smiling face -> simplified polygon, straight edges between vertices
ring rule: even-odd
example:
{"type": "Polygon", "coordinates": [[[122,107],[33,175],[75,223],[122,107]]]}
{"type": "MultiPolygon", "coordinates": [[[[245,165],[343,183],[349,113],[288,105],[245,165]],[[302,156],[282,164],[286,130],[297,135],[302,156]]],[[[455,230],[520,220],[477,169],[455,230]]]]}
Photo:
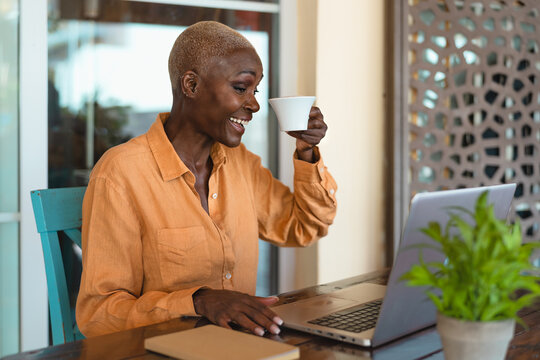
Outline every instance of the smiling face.
{"type": "Polygon", "coordinates": [[[239,145],[246,126],[252,119],[252,115],[260,108],[255,96],[259,82],[262,78],[262,64],[254,49],[236,49],[226,56],[212,59],[207,69],[200,75],[194,92],[192,114],[195,126],[199,132],[204,134],[212,139],[230,147],[234,147],[239,145]]]}

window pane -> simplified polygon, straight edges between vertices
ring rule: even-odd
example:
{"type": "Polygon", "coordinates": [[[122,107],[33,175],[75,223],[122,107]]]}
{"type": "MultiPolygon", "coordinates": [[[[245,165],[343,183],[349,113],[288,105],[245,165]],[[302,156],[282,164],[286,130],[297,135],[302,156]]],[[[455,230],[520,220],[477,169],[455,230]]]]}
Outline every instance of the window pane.
{"type": "Polygon", "coordinates": [[[18,147],[18,38],[19,4],[17,0],[2,0],[0,4],[0,213],[5,215],[0,217],[0,357],[19,352],[19,239],[18,222],[5,222],[6,220],[11,221],[19,211],[18,202],[19,195],[18,182],[19,178],[18,173],[19,158],[18,147]]]}
{"type": "Polygon", "coordinates": [[[177,36],[186,27],[176,25],[182,23],[190,24],[201,19],[201,15],[210,16],[238,29],[253,43],[263,62],[265,76],[259,87],[258,98],[261,108],[250,125],[243,140],[247,147],[262,157],[264,166],[270,163],[268,127],[268,99],[270,95],[271,68],[269,58],[271,42],[271,15],[248,12],[125,2],[108,2],[97,7],[90,12],[101,21],[80,20],[81,14],[90,9],[74,2],[59,1],[55,6],[49,7],[49,187],[85,185],[91,168],[107,149],[145,132],[154,120],[157,113],[169,110],[172,102],[167,65],[169,51],[177,36]]]}
{"type": "Polygon", "coordinates": [[[19,266],[18,257],[19,240],[19,222],[12,222],[10,223],[0,223],[0,357],[19,352],[19,266]]]}
{"type": "Polygon", "coordinates": [[[0,5],[0,170],[0,211],[9,213],[18,212],[18,1],[10,0],[0,5]]]}

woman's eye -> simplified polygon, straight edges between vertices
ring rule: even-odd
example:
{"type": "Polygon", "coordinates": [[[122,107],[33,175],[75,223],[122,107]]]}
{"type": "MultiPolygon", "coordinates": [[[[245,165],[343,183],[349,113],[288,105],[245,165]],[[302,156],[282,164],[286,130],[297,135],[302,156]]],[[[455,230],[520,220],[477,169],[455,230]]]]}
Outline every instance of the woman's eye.
{"type": "Polygon", "coordinates": [[[237,86],[234,86],[234,89],[240,93],[244,93],[246,90],[246,88],[237,86]]]}
{"type": "Polygon", "coordinates": [[[254,94],[260,93],[259,92],[259,90],[257,88],[254,90],[254,94]]]}

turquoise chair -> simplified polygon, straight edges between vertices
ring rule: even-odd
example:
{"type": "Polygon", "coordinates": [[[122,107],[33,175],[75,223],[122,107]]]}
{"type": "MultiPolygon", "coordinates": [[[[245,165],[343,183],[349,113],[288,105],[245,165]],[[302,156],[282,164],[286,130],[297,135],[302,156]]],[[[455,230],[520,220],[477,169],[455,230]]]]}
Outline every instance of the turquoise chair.
{"type": "Polygon", "coordinates": [[[66,279],[65,265],[70,268],[70,264],[64,264],[61,249],[61,241],[66,238],[59,235],[62,231],[71,241],[81,247],[82,203],[86,187],[75,187],[73,188],[66,188],[39,190],[31,191],[31,197],[37,228],[41,238],[46,273],[53,345],[70,342],[85,338],[80,332],[74,320],[74,306],[70,305],[68,289],[68,283],[66,279]]]}

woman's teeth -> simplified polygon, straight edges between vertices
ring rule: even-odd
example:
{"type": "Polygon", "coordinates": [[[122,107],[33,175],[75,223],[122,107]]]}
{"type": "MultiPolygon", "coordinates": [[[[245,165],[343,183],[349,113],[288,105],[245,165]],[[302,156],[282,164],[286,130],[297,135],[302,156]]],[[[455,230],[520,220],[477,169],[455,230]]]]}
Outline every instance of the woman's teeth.
{"type": "Polygon", "coordinates": [[[246,125],[250,122],[248,121],[241,120],[233,117],[230,117],[229,120],[236,123],[243,125],[246,125]]]}

